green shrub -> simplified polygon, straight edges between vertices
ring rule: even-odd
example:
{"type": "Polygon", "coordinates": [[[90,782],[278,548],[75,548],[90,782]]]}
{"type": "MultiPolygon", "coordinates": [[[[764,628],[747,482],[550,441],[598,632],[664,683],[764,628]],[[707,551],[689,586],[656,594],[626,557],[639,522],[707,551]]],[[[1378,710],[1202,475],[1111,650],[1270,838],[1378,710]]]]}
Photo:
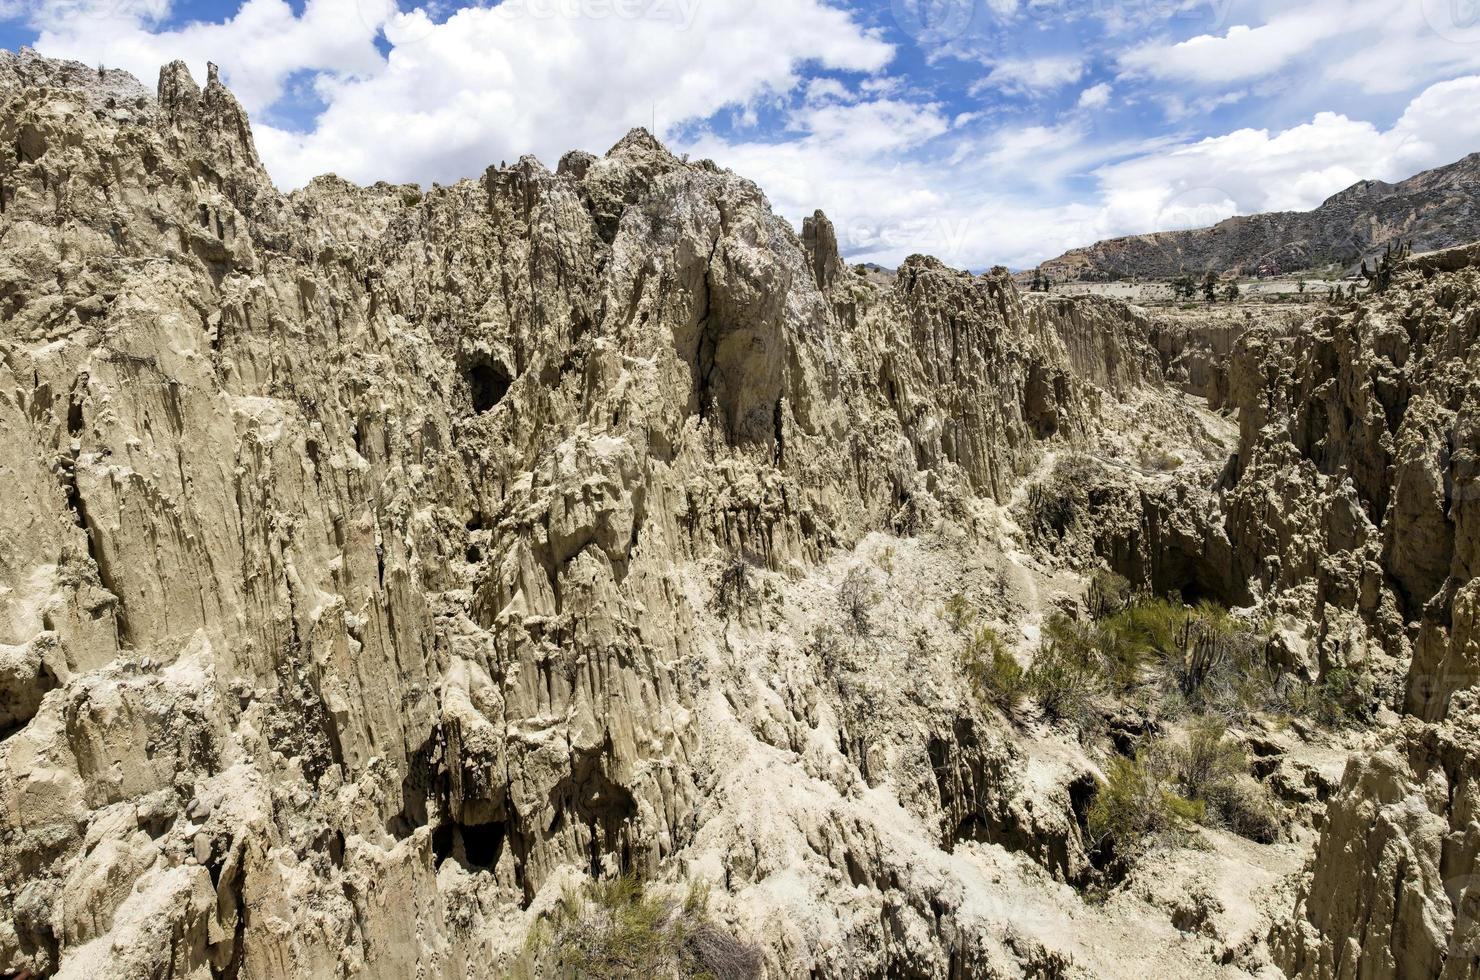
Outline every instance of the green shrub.
{"type": "Polygon", "coordinates": [[[1129,860],[1146,847],[1148,838],[1171,828],[1180,821],[1195,822],[1202,817],[1202,809],[1199,804],[1184,799],[1162,786],[1143,752],[1134,759],[1117,756],[1110,761],[1106,779],[1100,784],[1087,812],[1086,823],[1093,846],[1098,849],[1108,849],[1123,860],[1129,860]]]}
{"type": "Polygon", "coordinates": [[[1265,658],[1263,636],[1216,603],[1203,602],[1192,608],[1172,599],[1138,596],[1101,624],[1119,663],[1136,675],[1147,663],[1155,667],[1152,675],[1161,678],[1163,692],[1196,711],[1212,710],[1228,715],[1265,707],[1271,696],[1270,684],[1275,683],[1265,658]]]}
{"type": "Polygon", "coordinates": [[[1215,719],[1200,720],[1183,741],[1159,740],[1143,747],[1134,760],[1119,755],[1112,760],[1087,812],[1086,824],[1093,848],[1130,862],[1158,836],[1192,824],[1219,825],[1252,840],[1269,844],[1279,839],[1285,826],[1284,812],[1267,791],[1249,776],[1243,751],[1227,737],[1221,723],[1215,719]]]}
{"type": "Polygon", "coordinates": [[[1187,799],[1170,790],[1162,789],[1162,801],[1167,813],[1178,820],[1191,824],[1204,824],[1207,819],[1207,806],[1205,801],[1187,799]]]}
{"type": "Polygon", "coordinates": [[[1291,699],[1292,712],[1329,728],[1340,728],[1369,718],[1371,713],[1372,683],[1370,679],[1344,668],[1326,670],[1317,682],[1299,686],[1291,699]]]}
{"type": "Polygon", "coordinates": [[[599,980],[640,977],[687,977],[720,980],[752,980],[760,975],[761,955],[757,947],[739,940],[714,924],[707,916],[708,892],[704,886],[691,887],[683,902],[653,896],[637,876],[629,875],[590,884],[562,896],[548,923],[531,933],[525,954],[543,967],[538,976],[593,978],[599,980]]]}
{"type": "Polygon", "coordinates": [[[1242,777],[1213,788],[1210,793],[1209,804],[1230,831],[1252,841],[1268,844],[1281,840],[1288,822],[1284,810],[1274,799],[1265,787],[1248,777],[1242,777]]]}
{"type": "Polygon", "coordinates": [[[1043,626],[1044,639],[1032,665],[1025,675],[1026,687],[1048,717],[1056,721],[1074,721],[1082,723],[1091,711],[1093,699],[1100,689],[1102,672],[1097,662],[1093,636],[1087,628],[1060,613],[1050,618],[1043,626]]]}
{"type": "Polygon", "coordinates": [[[1280,838],[1285,823],[1283,811],[1266,790],[1249,776],[1247,759],[1241,748],[1227,737],[1223,723],[1218,718],[1203,718],[1194,725],[1185,742],[1173,744],[1162,753],[1168,760],[1168,778],[1175,782],[1179,796],[1202,804],[1206,810],[1197,822],[1220,824],[1236,834],[1263,843],[1271,843],[1280,838]]]}
{"type": "Polygon", "coordinates": [[[943,611],[943,615],[947,622],[953,630],[963,634],[975,619],[977,613],[963,594],[955,593],[946,602],[943,611]]]}
{"type": "Polygon", "coordinates": [[[1004,711],[1010,711],[1017,706],[1027,691],[1026,673],[994,630],[985,626],[980,628],[967,645],[963,658],[965,672],[977,696],[991,702],[1004,711]]]}
{"type": "Polygon", "coordinates": [[[1171,752],[1173,775],[1180,786],[1181,794],[1190,799],[1207,800],[1215,788],[1226,785],[1248,771],[1247,759],[1239,746],[1226,738],[1225,726],[1216,719],[1204,718],[1195,723],[1185,743],[1174,746],[1171,752]]]}

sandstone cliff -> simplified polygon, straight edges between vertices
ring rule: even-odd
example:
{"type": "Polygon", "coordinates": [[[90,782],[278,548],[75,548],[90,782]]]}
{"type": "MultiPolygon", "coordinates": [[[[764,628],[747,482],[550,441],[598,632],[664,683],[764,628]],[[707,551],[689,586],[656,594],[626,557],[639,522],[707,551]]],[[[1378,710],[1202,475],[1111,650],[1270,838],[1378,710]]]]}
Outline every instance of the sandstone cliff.
{"type": "MultiPolygon", "coordinates": [[[[752,184],[707,162],[686,165],[638,130],[600,157],[572,153],[553,174],[531,157],[446,188],[355,187],[329,176],[284,197],[261,170],[246,117],[212,70],[203,89],[178,62],[162,70],[155,98],[125,79],[20,54],[0,63],[0,129],[16,153],[3,164],[3,470],[11,504],[4,509],[0,787],[0,970],[63,975],[462,975],[507,969],[532,902],[558,893],[560,875],[635,870],[653,876],[745,812],[729,793],[747,754],[727,757],[712,698],[742,708],[747,684],[707,673],[749,669],[716,635],[702,569],[733,562],[793,579],[876,530],[923,530],[942,511],[1005,496],[1048,446],[1081,439],[1091,408],[1057,331],[1027,312],[1005,273],[976,277],[913,258],[882,294],[839,264],[823,217],[801,241],[752,184]]],[[[860,886],[857,915],[874,921],[848,968],[938,970],[954,957],[1012,958],[1000,939],[949,944],[937,884],[897,884],[869,823],[828,807],[807,815],[806,845],[860,886]]],[[[782,717],[736,724],[798,753],[815,737],[817,705],[760,703],[782,717]]],[[[941,730],[939,751],[991,769],[1005,753],[967,713],[941,730]]],[[[763,851],[749,832],[717,869],[734,892],[802,841],[763,851]]],[[[795,935],[768,947],[778,971],[825,962],[827,937],[795,935]]],[[[859,791],[834,736],[818,777],[831,794],[859,791]]],[[[1012,805],[1006,780],[963,811],[1012,805]]]]}
{"type": "Polygon", "coordinates": [[[1461,975],[1474,917],[1473,582],[1475,267],[1467,257],[1413,267],[1389,295],[1300,323],[1168,326],[1117,302],[1024,299],[1003,269],[976,277],[916,255],[887,280],[849,269],[821,212],[794,231],[752,183],[709,162],[684,162],[639,129],[600,156],[572,151],[551,171],[531,157],[450,186],[355,186],[330,175],[283,196],[261,169],[246,116],[212,69],[201,88],[181,63],[165,67],[152,94],[130,78],[22,54],[1,56],[0,295],[0,542],[0,974],[30,977],[473,977],[570,973],[549,951],[590,880],[638,875],[732,976],[1141,976],[1338,975],[1359,959],[1372,976],[1461,975]],[[1283,626],[1271,655],[1304,683],[1353,671],[1411,718],[1335,785],[1354,732],[1294,737],[1262,718],[1235,734],[1302,824],[1253,838],[1210,824],[1132,867],[1111,862],[1086,814],[1106,771],[1173,722],[1128,700],[1106,699],[1077,732],[1042,711],[983,698],[971,643],[1029,663],[1057,609],[1081,609],[1088,574],[1105,564],[1144,589],[1219,600],[1283,626]],[[1358,865],[1342,859],[1375,813],[1392,828],[1358,865]],[[1312,857],[1295,895],[1282,883],[1312,857]]]}

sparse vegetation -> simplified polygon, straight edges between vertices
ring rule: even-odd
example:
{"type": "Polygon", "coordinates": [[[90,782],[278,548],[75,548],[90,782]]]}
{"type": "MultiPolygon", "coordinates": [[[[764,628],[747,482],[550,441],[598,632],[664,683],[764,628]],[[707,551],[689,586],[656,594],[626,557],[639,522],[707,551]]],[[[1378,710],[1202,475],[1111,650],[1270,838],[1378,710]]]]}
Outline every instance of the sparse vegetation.
{"type": "Polygon", "coordinates": [[[876,566],[887,576],[892,576],[894,572],[894,565],[896,554],[895,546],[891,545],[882,550],[878,555],[875,561],[876,566]]]}
{"type": "Polygon", "coordinates": [[[963,657],[963,663],[966,674],[977,696],[991,702],[1004,711],[1012,711],[1027,693],[1026,673],[998,634],[988,626],[982,626],[967,644],[963,657]]]}
{"type": "Polygon", "coordinates": [[[725,565],[716,584],[713,605],[714,609],[726,618],[733,613],[752,606],[759,596],[754,571],[757,563],[750,555],[743,554],[734,557],[725,565]]]}
{"type": "Polygon", "coordinates": [[[551,918],[530,934],[525,959],[540,964],[536,976],[593,978],[600,980],[640,977],[681,977],[708,980],[750,980],[760,975],[762,959],[759,949],[719,927],[707,916],[708,889],[701,885],[692,885],[682,901],[656,896],[636,876],[627,875],[607,881],[593,882],[563,895],[551,918]]]}
{"type": "Polygon", "coordinates": [[[955,593],[946,601],[942,614],[952,629],[959,633],[964,633],[971,624],[975,620],[977,613],[963,594],[955,593]]]}
{"type": "Polygon", "coordinates": [[[871,631],[870,613],[880,598],[867,570],[861,567],[855,567],[848,572],[839,588],[838,601],[844,615],[844,627],[856,636],[867,637],[871,631]]]}
{"type": "Polygon", "coordinates": [[[1100,783],[1087,814],[1087,828],[1091,843],[1097,849],[1111,852],[1123,861],[1130,861],[1149,844],[1147,839],[1176,827],[1180,823],[1196,823],[1202,818],[1202,808],[1163,787],[1145,754],[1141,753],[1134,759],[1121,756],[1112,757],[1107,768],[1106,779],[1100,783]]]}
{"type": "Polygon", "coordinates": [[[1122,576],[1107,570],[1100,570],[1093,574],[1086,592],[1085,603],[1089,615],[1096,621],[1101,621],[1122,611],[1132,599],[1132,591],[1129,581],[1122,576]]]}
{"type": "Polygon", "coordinates": [[[1279,806],[1248,774],[1247,758],[1217,718],[1198,718],[1184,738],[1153,738],[1132,758],[1117,756],[1112,759],[1087,813],[1087,827],[1093,846],[1111,851],[1118,859],[1129,860],[1153,843],[1153,837],[1195,824],[1222,827],[1260,843],[1272,843],[1283,833],[1284,819],[1279,806]]]}
{"type": "MultiPolygon", "coordinates": [[[[1332,729],[1369,717],[1375,699],[1371,684],[1356,673],[1332,669],[1318,682],[1307,682],[1278,668],[1267,654],[1267,631],[1262,624],[1247,620],[1208,600],[1191,607],[1179,600],[1136,592],[1125,579],[1106,570],[1094,574],[1084,596],[1085,619],[1056,613],[1044,621],[1040,646],[1022,681],[1022,695],[1034,698],[1048,719],[1076,724],[1083,733],[1093,726],[1096,702],[1111,696],[1138,698],[1145,707],[1167,718],[1207,714],[1229,720],[1265,713],[1295,716],[1332,729]]],[[[978,659],[985,666],[991,660],[984,655],[978,659]]]]}
{"type": "Polygon", "coordinates": [[[1293,678],[1282,678],[1275,707],[1292,716],[1302,718],[1327,728],[1335,729],[1370,720],[1375,697],[1371,678],[1344,668],[1333,668],[1325,672],[1319,679],[1309,682],[1300,681],[1293,678]]]}

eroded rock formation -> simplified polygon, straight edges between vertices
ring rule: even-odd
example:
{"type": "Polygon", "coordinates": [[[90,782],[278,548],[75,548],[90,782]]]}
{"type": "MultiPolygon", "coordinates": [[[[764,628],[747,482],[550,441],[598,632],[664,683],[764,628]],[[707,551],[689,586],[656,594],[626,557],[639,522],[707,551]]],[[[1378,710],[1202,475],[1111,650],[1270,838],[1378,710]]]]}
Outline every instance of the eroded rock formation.
{"type": "MultiPolygon", "coordinates": [[[[450,186],[355,186],[329,175],[284,196],[261,169],[246,116],[212,68],[202,88],[178,62],[147,92],[132,79],[21,53],[0,58],[0,341],[0,975],[35,977],[475,977],[551,973],[538,942],[566,892],[623,872],[672,889],[708,883],[707,913],[749,942],[768,976],[1233,976],[1282,968],[1312,976],[1473,976],[1475,840],[1474,427],[1477,268],[1469,255],[1415,260],[1384,296],[1296,323],[1194,324],[1185,332],[1118,302],[1024,298],[1004,269],[974,276],[916,255],[887,280],[849,267],[820,211],[795,232],[752,183],[707,161],[688,163],[636,130],[601,156],[572,151],[552,173],[531,157],[450,186]],[[1011,716],[980,696],[961,649],[986,624],[1011,658],[1026,654],[1054,609],[1078,610],[1088,571],[1106,564],[1143,589],[1236,605],[1278,624],[1280,665],[1309,681],[1354,671],[1408,718],[1337,781],[1347,742],[1311,745],[1277,732],[1241,732],[1262,777],[1322,832],[1264,846],[1209,828],[1209,844],[1107,881],[1085,819],[1106,759],[1042,717],[1011,716]],[[1310,855],[1294,896],[1279,884],[1310,855]]],[[[1108,740],[1126,753],[1159,722],[1127,708],[1108,740]]]]}
{"type": "MultiPolygon", "coordinates": [[[[821,215],[802,242],[751,183],[708,163],[684,164],[640,131],[600,158],[572,154],[553,175],[532,158],[447,188],[355,187],[329,176],[284,197],[261,170],[245,115],[213,71],[202,90],[180,63],[163,69],[155,98],[129,81],[24,55],[4,58],[0,134],[16,152],[4,167],[2,467],[6,484],[0,778],[0,970],[69,975],[461,975],[507,961],[521,913],[561,870],[655,872],[704,833],[725,768],[702,741],[708,650],[684,568],[726,555],[791,575],[876,530],[920,526],[944,503],[1007,494],[1051,442],[1076,439],[1090,411],[1057,333],[1027,313],[1005,273],[974,277],[919,258],[886,295],[851,280],[821,215]]],[[[908,954],[928,972],[948,954],[942,932],[903,922],[914,951],[875,950],[879,969],[908,954]]],[[[871,859],[863,861],[878,910],[891,886],[871,859]]],[[[872,835],[819,814],[817,834],[872,835]]],[[[950,754],[973,728],[966,720],[943,734],[950,754]]],[[[806,963],[820,947],[774,950],[806,963]]]]}

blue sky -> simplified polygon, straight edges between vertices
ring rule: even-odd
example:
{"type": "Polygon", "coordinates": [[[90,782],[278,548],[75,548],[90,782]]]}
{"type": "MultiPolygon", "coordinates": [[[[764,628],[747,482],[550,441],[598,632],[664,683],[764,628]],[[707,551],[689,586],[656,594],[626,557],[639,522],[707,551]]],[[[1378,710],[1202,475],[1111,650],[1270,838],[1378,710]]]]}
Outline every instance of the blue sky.
{"type": "Polygon", "coordinates": [[[285,190],[329,170],[356,181],[448,182],[531,152],[552,168],[567,148],[602,151],[633,125],[654,126],[674,150],[712,158],[759,182],[779,211],[795,222],[819,206],[833,218],[849,258],[894,264],[916,251],[977,270],[1000,262],[1018,268],[1107,236],[1206,224],[1235,213],[1308,208],[1365,176],[1393,181],[1480,149],[1480,0],[878,0],[342,0],[0,0],[0,44],[127,69],[151,82],[160,64],[181,56],[203,79],[205,61],[215,61],[251,115],[268,170],[285,190]]]}

